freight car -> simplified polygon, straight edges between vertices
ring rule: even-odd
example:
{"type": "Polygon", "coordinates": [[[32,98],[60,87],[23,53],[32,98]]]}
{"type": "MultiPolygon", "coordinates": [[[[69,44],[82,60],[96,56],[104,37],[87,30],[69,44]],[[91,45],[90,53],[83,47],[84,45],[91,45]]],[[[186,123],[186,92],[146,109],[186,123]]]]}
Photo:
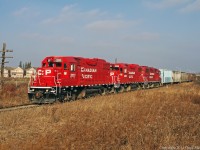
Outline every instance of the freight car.
{"type": "Polygon", "coordinates": [[[181,72],[179,71],[172,71],[173,84],[174,83],[180,83],[181,81],[181,72]]]}
{"type": "Polygon", "coordinates": [[[160,75],[162,84],[164,85],[165,84],[172,84],[173,82],[173,71],[171,70],[163,69],[159,69],[161,73],[160,75]]]}
{"type": "Polygon", "coordinates": [[[196,80],[196,76],[195,74],[178,71],[174,71],[165,69],[160,69],[161,75],[160,74],[161,78],[161,81],[163,85],[166,84],[172,84],[185,82],[189,82],[194,81],[196,80]]]}

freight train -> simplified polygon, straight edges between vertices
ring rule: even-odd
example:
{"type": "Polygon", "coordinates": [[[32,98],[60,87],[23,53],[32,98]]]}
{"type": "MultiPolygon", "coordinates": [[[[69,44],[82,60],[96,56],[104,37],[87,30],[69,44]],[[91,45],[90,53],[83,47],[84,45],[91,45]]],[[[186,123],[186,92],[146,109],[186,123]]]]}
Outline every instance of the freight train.
{"type": "Polygon", "coordinates": [[[110,63],[103,59],[95,58],[88,58],[68,56],[50,56],[45,58],[44,58],[41,64],[41,67],[37,68],[37,72],[30,80],[28,91],[28,95],[29,99],[32,103],[36,103],[40,104],[45,103],[52,103],[56,101],[69,101],[99,94],[103,95],[108,93],[112,93],[128,91],[135,89],[141,89],[157,87],[161,86],[164,84],[184,82],[191,81],[195,79],[195,75],[193,74],[186,73],[154,68],[155,67],[141,66],[137,64],[119,63],[110,63]]]}

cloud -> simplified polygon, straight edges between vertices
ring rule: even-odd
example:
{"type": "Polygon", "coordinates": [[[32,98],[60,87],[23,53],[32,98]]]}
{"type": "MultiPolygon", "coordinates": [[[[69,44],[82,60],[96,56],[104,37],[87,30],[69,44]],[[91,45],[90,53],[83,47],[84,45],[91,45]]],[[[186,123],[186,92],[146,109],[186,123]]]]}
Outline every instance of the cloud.
{"type": "Polygon", "coordinates": [[[161,36],[157,33],[143,32],[141,33],[140,33],[133,35],[128,35],[123,37],[123,40],[128,41],[149,41],[158,40],[160,37],[161,36]]]}
{"type": "Polygon", "coordinates": [[[77,9],[77,4],[71,4],[73,5],[68,5],[64,6],[56,16],[49,18],[43,20],[42,23],[43,24],[59,24],[65,22],[67,22],[75,20],[80,20],[84,18],[86,19],[89,18],[93,18],[103,16],[107,14],[107,12],[103,12],[98,9],[95,9],[87,11],[81,11],[77,9]]]}
{"type": "Polygon", "coordinates": [[[26,14],[28,12],[29,8],[25,7],[22,8],[18,10],[13,13],[14,16],[20,16],[26,14]]]}
{"type": "Polygon", "coordinates": [[[42,24],[58,24],[63,22],[69,20],[73,19],[76,14],[76,12],[73,12],[73,8],[77,5],[74,4],[72,5],[67,5],[63,7],[57,16],[45,19],[42,21],[42,24]]]}
{"type": "Polygon", "coordinates": [[[30,8],[26,7],[24,7],[20,9],[15,11],[14,13],[13,11],[13,16],[18,17],[28,17],[29,18],[38,16],[40,13],[40,12],[35,11],[30,8]]]}
{"type": "Polygon", "coordinates": [[[108,14],[109,13],[101,11],[98,9],[95,9],[91,10],[82,14],[84,14],[84,16],[91,17],[95,17],[104,16],[108,14]]]}
{"type": "Polygon", "coordinates": [[[62,13],[68,12],[72,10],[72,9],[76,7],[77,4],[72,4],[70,5],[65,5],[61,10],[62,13]]]}
{"type": "Polygon", "coordinates": [[[90,30],[99,31],[111,31],[116,30],[121,28],[125,28],[129,26],[135,25],[138,22],[134,21],[118,20],[100,20],[98,21],[97,21],[87,24],[85,27],[90,30]]]}
{"type": "Polygon", "coordinates": [[[189,4],[183,8],[179,10],[180,12],[185,13],[197,11],[200,11],[200,0],[198,0],[194,1],[194,2],[189,4]]]}
{"type": "Polygon", "coordinates": [[[180,5],[185,4],[189,2],[191,2],[191,0],[161,0],[158,2],[152,2],[146,1],[145,4],[147,7],[155,9],[164,9],[177,6],[180,5]]]}

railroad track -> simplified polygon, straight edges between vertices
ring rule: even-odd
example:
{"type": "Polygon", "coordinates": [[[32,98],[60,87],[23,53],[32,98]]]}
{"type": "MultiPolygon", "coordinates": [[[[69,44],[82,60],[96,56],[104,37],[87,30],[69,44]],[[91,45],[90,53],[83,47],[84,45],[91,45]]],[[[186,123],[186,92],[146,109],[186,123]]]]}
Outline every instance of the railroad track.
{"type": "MultiPolygon", "coordinates": [[[[0,108],[0,113],[3,112],[16,110],[23,109],[38,107],[46,105],[44,104],[41,105],[37,104],[26,104],[22,105],[12,106],[0,108]]],[[[89,99],[93,97],[100,97],[100,95],[94,95],[96,96],[91,96],[90,98],[90,96],[86,98],[82,98],[85,99],[89,99]]],[[[145,90],[154,90],[156,88],[158,87],[146,89],[145,90]]],[[[173,86],[171,85],[167,85],[165,86],[161,86],[158,88],[163,88],[167,86],[173,86]]],[[[129,91],[125,91],[128,92],[139,91],[136,89],[133,90],[129,91]]],[[[115,93],[116,94],[124,94],[124,92],[118,92],[120,93],[115,93]]],[[[114,93],[112,93],[111,94],[107,94],[103,96],[108,96],[112,94],[114,93]]],[[[144,90],[145,89],[138,89],[140,90],[144,90]]],[[[55,101],[54,105],[56,103],[55,101]]],[[[61,102],[60,104],[62,104],[61,102]]]]}
{"type": "Polygon", "coordinates": [[[41,105],[35,104],[26,104],[22,105],[18,105],[16,106],[5,107],[0,109],[0,113],[3,112],[16,110],[23,109],[31,108],[35,107],[39,107],[41,105]]]}

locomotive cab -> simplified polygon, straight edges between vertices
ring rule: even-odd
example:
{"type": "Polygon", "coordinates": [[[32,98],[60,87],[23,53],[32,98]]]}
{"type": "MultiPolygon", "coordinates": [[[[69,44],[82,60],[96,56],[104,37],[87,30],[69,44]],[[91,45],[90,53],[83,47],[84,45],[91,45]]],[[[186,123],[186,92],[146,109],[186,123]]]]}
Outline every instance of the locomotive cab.
{"type": "Polygon", "coordinates": [[[120,86],[125,86],[123,85],[127,84],[129,78],[128,77],[128,65],[123,63],[115,63],[117,64],[112,64],[110,68],[111,72],[110,70],[110,74],[112,82],[113,83],[115,88],[123,88],[119,86],[121,85],[120,84],[122,85],[120,86]]]}
{"type": "Polygon", "coordinates": [[[145,84],[149,83],[148,82],[149,74],[149,67],[145,66],[141,66],[139,69],[140,74],[139,81],[145,84]]]}
{"type": "Polygon", "coordinates": [[[56,101],[56,98],[58,98],[62,86],[67,83],[71,84],[75,82],[76,74],[76,62],[72,59],[68,59],[63,57],[55,56],[50,56],[52,57],[47,57],[43,60],[40,68],[38,68],[36,73],[30,80],[28,92],[28,95],[31,102],[34,103],[34,101],[37,103],[50,103],[56,101]]]}

